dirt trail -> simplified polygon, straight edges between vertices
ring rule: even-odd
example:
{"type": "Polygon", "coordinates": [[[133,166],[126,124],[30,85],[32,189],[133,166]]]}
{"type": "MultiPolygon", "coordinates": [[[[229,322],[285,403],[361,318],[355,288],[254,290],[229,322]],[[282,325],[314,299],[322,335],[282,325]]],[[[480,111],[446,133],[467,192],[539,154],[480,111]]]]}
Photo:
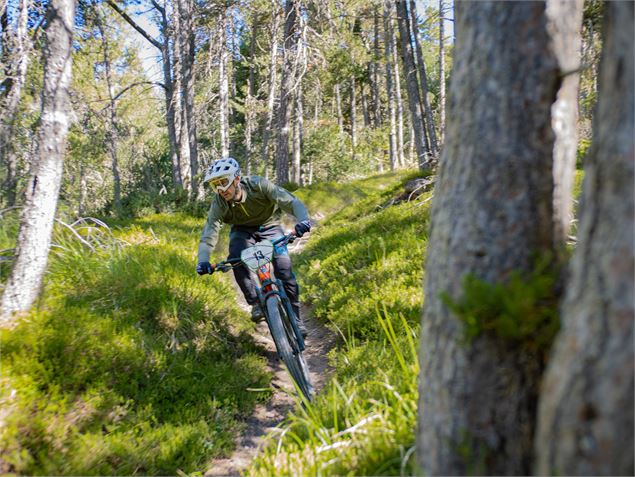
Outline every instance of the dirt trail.
{"type": "MultiPolygon", "coordinates": [[[[205,472],[205,476],[240,476],[256,455],[265,439],[266,434],[280,424],[294,405],[294,399],[290,396],[294,391],[294,386],[284,364],[278,357],[266,323],[258,324],[254,337],[257,343],[265,348],[269,368],[273,374],[272,385],[275,390],[271,399],[266,403],[257,405],[251,417],[246,420],[246,429],[236,440],[236,449],[230,457],[213,461],[211,467],[205,472]]],[[[331,331],[314,319],[310,307],[303,305],[301,312],[309,333],[304,354],[316,392],[321,391],[330,371],[327,360],[327,353],[335,345],[336,337],[331,331]]],[[[298,253],[306,242],[302,240],[289,249],[291,253],[298,253]]],[[[248,308],[235,284],[241,307],[248,308]]]]}

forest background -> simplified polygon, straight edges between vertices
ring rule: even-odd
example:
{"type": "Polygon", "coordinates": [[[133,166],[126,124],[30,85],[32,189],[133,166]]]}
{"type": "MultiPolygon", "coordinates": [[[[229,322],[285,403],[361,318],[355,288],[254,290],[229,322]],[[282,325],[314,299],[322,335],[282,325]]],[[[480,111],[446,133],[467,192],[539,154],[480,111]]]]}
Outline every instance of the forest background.
{"type": "MultiPolygon", "coordinates": [[[[446,125],[469,115],[473,104],[455,105],[452,118],[446,112],[446,92],[455,71],[454,5],[445,1],[433,4],[409,1],[343,2],[258,0],[198,3],[186,0],[123,3],[112,0],[73,3],[8,0],[0,4],[0,36],[2,121],[0,135],[3,236],[1,275],[6,284],[3,312],[28,309],[37,297],[51,239],[34,245],[40,255],[19,254],[15,246],[19,215],[25,205],[34,204],[37,189],[51,187],[37,211],[52,218],[55,213],[58,229],[74,229],[76,219],[92,215],[110,223],[160,212],[204,214],[209,194],[200,182],[205,169],[215,158],[231,155],[239,160],[246,174],[260,174],[292,190],[329,183],[343,184],[381,172],[412,168],[424,176],[436,169],[446,142],[446,125]],[[16,307],[6,298],[14,284],[12,276],[35,277],[19,289],[33,292],[16,307]],[[144,52],[150,47],[160,59],[160,77],[149,74],[144,52]],[[69,105],[50,91],[51,77],[68,92],[69,105]],[[18,273],[20,256],[29,258],[24,273],[18,273]],[[66,71],[71,62],[55,62],[72,56],[72,71],[66,71]],[[47,120],[54,124],[47,134],[47,120]]],[[[558,82],[574,74],[579,77],[575,126],[567,134],[579,171],[591,143],[591,126],[596,104],[605,7],[602,2],[586,1],[581,9],[576,52],[582,66],[563,73],[558,82]]],[[[459,316],[469,304],[446,301],[459,316]]],[[[572,248],[576,230],[575,222],[568,241],[572,248]]],[[[464,436],[470,450],[473,436],[464,436]]]]}

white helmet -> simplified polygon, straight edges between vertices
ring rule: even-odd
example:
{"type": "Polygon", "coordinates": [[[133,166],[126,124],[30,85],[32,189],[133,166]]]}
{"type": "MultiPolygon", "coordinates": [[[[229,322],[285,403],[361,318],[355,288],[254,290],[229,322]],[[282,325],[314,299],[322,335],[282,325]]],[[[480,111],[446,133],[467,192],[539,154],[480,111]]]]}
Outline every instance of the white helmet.
{"type": "Polygon", "coordinates": [[[240,167],[237,161],[229,156],[225,158],[222,158],[215,161],[211,164],[206,172],[204,179],[204,183],[211,181],[215,190],[225,191],[229,188],[235,178],[240,176],[240,167]]]}

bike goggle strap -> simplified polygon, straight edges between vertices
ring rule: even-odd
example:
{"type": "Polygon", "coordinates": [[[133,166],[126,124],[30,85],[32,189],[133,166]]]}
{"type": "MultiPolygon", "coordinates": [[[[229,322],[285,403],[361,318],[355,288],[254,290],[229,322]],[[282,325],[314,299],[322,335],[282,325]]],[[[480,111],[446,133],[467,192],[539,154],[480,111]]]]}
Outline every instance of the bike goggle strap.
{"type": "Polygon", "coordinates": [[[220,177],[210,180],[210,182],[213,188],[217,191],[226,191],[231,185],[233,181],[227,176],[223,176],[225,177],[220,177]]]}

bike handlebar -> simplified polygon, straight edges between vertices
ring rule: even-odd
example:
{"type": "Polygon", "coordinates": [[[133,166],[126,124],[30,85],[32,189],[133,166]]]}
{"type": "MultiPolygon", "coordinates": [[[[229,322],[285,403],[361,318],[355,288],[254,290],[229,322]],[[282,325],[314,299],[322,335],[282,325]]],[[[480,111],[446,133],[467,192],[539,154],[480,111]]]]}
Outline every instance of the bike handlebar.
{"type": "MultiPolygon", "coordinates": [[[[238,266],[242,266],[241,258],[234,258],[230,259],[224,260],[213,265],[213,272],[218,271],[225,273],[229,271],[238,266]]],[[[284,235],[278,239],[272,241],[274,247],[281,244],[285,245],[294,241],[299,237],[293,232],[284,235]]]]}

